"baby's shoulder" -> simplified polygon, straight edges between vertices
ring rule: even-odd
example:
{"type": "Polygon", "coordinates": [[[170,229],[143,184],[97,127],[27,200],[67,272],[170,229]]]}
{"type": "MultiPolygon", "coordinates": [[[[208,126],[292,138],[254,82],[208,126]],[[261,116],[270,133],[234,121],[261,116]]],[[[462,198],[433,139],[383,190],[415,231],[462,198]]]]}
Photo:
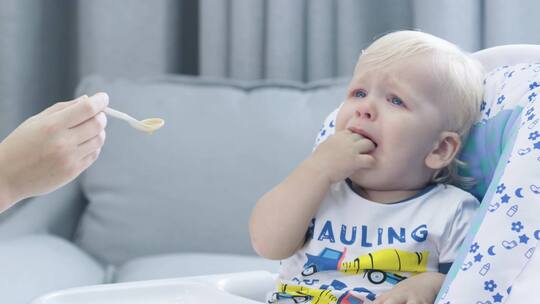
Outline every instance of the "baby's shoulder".
{"type": "Polygon", "coordinates": [[[437,184],[440,189],[440,193],[443,194],[447,195],[460,197],[469,198],[476,200],[476,199],[471,193],[464,190],[456,186],[448,184],[437,184]]]}
{"type": "Polygon", "coordinates": [[[439,204],[444,203],[446,207],[455,206],[456,208],[471,207],[475,208],[479,206],[479,202],[475,196],[468,192],[458,187],[452,185],[444,184],[438,184],[433,192],[431,199],[435,200],[439,204]]]}

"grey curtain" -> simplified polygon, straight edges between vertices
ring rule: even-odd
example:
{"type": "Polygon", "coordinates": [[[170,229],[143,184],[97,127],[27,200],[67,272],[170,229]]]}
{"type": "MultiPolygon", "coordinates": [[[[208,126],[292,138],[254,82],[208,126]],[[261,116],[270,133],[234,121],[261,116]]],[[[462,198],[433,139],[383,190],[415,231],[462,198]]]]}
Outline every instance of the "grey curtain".
{"type": "Polygon", "coordinates": [[[165,73],[186,74],[243,79],[260,79],[267,78],[300,81],[310,81],[329,77],[348,76],[361,49],[365,47],[375,38],[387,32],[400,29],[418,29],[440,36],[457,44],[469,51],[502,44],[515,43],[529,43],[540,44],[540,23],[537,19],[538,1],[534,0],[242,0],[0,0],[0,139],[25,118],[37,112],[56,101],[72,98],[74,88],[82,76],[95,73],[117,77],[131,77],[165,73]]]}
{"type": "Polygon", "coordinates": [[[345,0],[200,0],[200,51],[199,55],[200,73],[204,75],[245,79],[274,78],[302,81],[310,81],[323,78],[349,75],[360,51],[380,35],[394,30],[405,29],[417,29],[431,33],[453,42],[470,52],[486,47],[511,43],[540,43],[540,23],[537,16],[538,0],[519,0],[515,1],[493,0],[345,0]]]}
{"type": "Polygon", "coordinates": [[[114,0],[0,0],[0,140],[25,118],[38,112],[55,101],[71,99],[76,85],[82,77],[94,73],[118,77],[131,77],[166,73],[193,74],[197,73],[198,2],[194,0],[114,0]]]}

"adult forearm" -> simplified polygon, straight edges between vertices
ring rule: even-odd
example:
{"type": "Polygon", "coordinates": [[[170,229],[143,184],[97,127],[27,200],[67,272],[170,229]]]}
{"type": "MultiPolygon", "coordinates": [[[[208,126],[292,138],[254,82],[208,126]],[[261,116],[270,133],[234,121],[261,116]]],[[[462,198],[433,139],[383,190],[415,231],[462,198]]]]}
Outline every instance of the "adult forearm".
{"type": "Polygon", "coordinates": [[[252,244],[256,252],[261,256],[272,259],[281,259],[291,256],[303,243],[308,226],[319,208],[331,184],[329,180],[322,175],[309,157],[297,167],[285,180],[263,196],[257,203],[252,213],[250,224],[250,232],[252,244]]]}
{"type": "Polygon", "coordinates": [[[9,187],[2,181],[0,181],[0,213],[9,208],[9,207],[15,203],[15,200],[10,197],[9,192],[9,187]]]}
{"type": "Polygon", "coordinates": [[[0,141],[0,213],[7,209],[19,200],[18,198],[14,197],[12,188],[9,183],[10,181],[9,174],[10,170],[9,167],[9,163],[5,161],[5,157],[3,155],[3,149],[4,143],[0,141]]]}

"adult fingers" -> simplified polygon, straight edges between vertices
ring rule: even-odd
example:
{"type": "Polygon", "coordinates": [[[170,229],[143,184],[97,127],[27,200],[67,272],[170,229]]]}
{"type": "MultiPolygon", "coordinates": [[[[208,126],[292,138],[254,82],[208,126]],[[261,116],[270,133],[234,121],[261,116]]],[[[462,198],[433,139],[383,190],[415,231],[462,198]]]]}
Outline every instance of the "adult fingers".
{"type": "Polygon", "coordinates": [[[104,143],[105,143],[106,135],[105,131],[103,129],[103,131],[99,133],[99,134],[92,138],[79,145],[77,149],[77,154],[82,158],[84,158],[88,156],[97,151],[100,151],[104,143]]]}
{"type": "Polygon", "coordinates": [[[74,143],[79,145],[96,136],[102,132],[105,128],[107,124],[107,118],[105,114],[101,112],[91,118],[80,124],[68,130],[74,143]]]}
{"type": "Polygon", "coordinates": [[[73,100],[69,101],[58,102],[47,108],[40,113],[41,114],[45,115],[49,115],[56,112],[64,109],[88,97],[87,95],[83,95],[73,100]]]}
{"type": "Polygon", "coordinates": [[[98,93],[88,98],[84,98],[79,102],[73,104],[53,114],[56,118],[55,117],[56,121],[60,121],[65,127],[71,128],[80,124],[93,117],[98,113],[104,110],[108,103],[109,99],[107,93],[98,93]]]}
{"type": "Polygon", "coordinates": [[[94,151],[82,158],[80,162],[80,166],[78,169],[78,175],[89,167],[96,161],[99,156],[101,149],[99,149],[94,151]]]}

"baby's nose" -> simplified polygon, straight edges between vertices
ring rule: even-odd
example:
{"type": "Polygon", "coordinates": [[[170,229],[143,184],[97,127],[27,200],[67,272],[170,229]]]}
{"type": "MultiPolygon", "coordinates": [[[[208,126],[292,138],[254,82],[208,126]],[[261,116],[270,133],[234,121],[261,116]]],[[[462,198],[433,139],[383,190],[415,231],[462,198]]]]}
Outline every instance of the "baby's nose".
{"type": "Polygon", "coordinates": [[[359,106],[356,110],[356,114],[358,117],[365,118],[369,120],[371,120],[375,118],[375,111],[372,106],[366,105],[361,105],[363,106],[359,106]]]}

